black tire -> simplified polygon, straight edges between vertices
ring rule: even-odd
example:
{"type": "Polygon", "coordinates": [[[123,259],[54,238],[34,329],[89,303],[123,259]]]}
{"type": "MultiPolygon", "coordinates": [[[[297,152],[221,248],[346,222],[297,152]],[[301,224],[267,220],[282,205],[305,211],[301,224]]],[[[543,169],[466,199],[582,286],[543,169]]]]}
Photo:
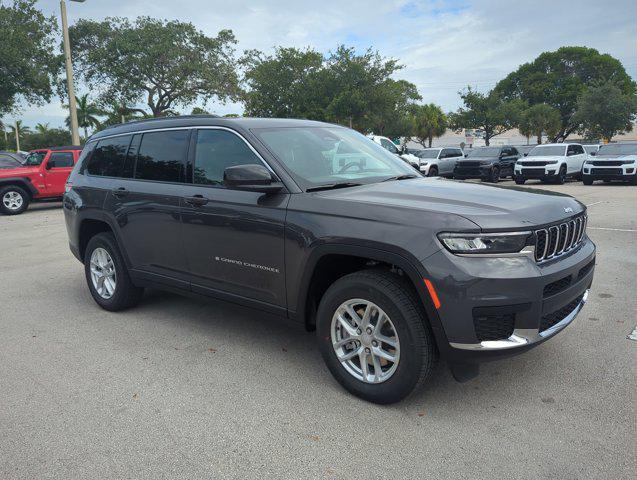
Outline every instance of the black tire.
{"type": "Polygon", "coordinates": [[[593,185],[593,179],[587,176],[583,176],[582,180],[584,185],[589,185],[587,186],[593,185]]]}
{"type": "Polygon", "coordinates": [[[514,180],[517,185],[524,185],[526,180],[525,178],[516,176],[515,178],[514,176],[514,180]]]}
{"type": "Polygon", "coordinates": [[[429,170],[427,176],[429,177],[433,177],[438,176],[438,168],[434,166],[431,166],[429,170]]]}
{"type": "Polygon", "coordinates": [[[17,215],[23,213],[28,208],[30,201],[29,194],[21,187],[13,185],[1,187],[0,190],[0,212],[6,215],[17,215]],[[14,208],[10,206],[13,202],[9,205],[5,205],[5,200],[4,202],[5,195],[15,195],[19,196],[19,200],[21,203],[19,207],[14,208]]]}
{"type": "Polygon", "coordinates": [[[563,185],[566,181],[566,167],[562,166],[559,171],[555,177],[555,183],[559,185],[563,185]]]}
{"type": "MultiPolygon", "coordinates": [[[[490,183],[498,183],[500,179],[500,169],[497,167],[493,167],[489,173],[489,175],[486,181],[490,183]]],[[[482,181],[485,181],[483,178],[482,181]]]]}
{"type": "Polygon", "coordinates": [[[410,285],[403,279],[389,272],[377,270],[366,270],[344,276],[332,284],[321,299],[317,314],[317,337],[321,353],[331,373],[342,386],[351,393],[365,400],[380,404],[388,404],[400,401],[407,396],[418,386],[423,383],[432,370],[437,357],[437,352],[434,339],[427,321],[423,307],[410,285]],[[396,330],[400,345],[400,358],[395,371],[388,379],[381,383],[366,383],[350,374],[340,362],[332,345],[331,335],[332,319],[336,310],[345,302],[352,299],[363,299],[374,303],[388,315],[396,330]]]}
{"type": "Polygon", "coordinates": [[[84,257],[85,274],[87,283],[92,296],[98,305],[108,311],[120,311],[137,305],[143,294],[143,288],[136,287],[131,280],[125,263],[113,234],[104,232],[96,235],[89,240],[84,257]],[[98,248],[102,248],[108,252],[113,262],[116,274],[116,285],[115,290],[111,297],[107,299],[101,296],[97,291],[93,284],[91,277],[91,257],[93,253],[98,248]]]}

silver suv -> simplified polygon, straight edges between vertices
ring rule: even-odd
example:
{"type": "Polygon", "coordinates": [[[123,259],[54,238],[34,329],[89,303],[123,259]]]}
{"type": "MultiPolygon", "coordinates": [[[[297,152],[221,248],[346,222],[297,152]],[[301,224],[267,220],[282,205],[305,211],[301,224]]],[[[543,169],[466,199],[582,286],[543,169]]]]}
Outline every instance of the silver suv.
{"type": "Polygon", "coordinates": [[[419,159],[419,170],[427,176],[443,176],[453,178],[453,172],[457,161],[464,158],[464,153],[460,148],[454,147],[447,147],[443,148],[428,148],[414,153],[419,159]]]}

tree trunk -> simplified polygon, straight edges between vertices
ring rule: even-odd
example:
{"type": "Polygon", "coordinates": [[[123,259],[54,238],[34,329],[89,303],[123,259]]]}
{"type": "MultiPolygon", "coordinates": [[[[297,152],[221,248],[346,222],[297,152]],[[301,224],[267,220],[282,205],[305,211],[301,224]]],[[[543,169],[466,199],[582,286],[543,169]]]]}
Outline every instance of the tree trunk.
{"type": "Polygon", "coordinates": [[[349,116],[349,127],[350,129],[353,128],[352,116],[349,116]]]}
{"type": "Polygon", "coordinates": [[[490,137],[489,137],[485,135],[485,146],[489,146],[490,144],[490,137]]]}
{"type": "Polygon", "coordinates": [[[432,141],[433,137],[431,136],[429,136],[428,141],[429,148],[433,147],[432,146],[432,141]]]}
{"type": "Polygon", "coordinates": [[[542,144],[542,133],[541,131],[537,133],[537,145],[542,144]]]}

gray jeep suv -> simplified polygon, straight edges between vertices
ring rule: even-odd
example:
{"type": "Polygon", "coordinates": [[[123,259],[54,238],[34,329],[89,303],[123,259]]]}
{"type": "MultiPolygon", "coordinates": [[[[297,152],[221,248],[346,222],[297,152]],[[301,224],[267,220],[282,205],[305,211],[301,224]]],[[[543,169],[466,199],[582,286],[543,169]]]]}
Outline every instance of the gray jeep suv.
{"type": "Polygon", "coordinates": [[[141,299],[144,288],[155,288],[224,300],[287,317],[316,332],[319,348],[331,373],[348,391],[372,402],[387,403],[399,401],[424,382],[439,356],[447,361],[456,379],[467,380],[478,373],[478,363],[520,353],[550,338],[570,324],[584,305],[593,276],[596,248],[586,234],[586,207],[569,196],[518,187],[509,188],[462,183],[421,176],[398,158],[353,130],[330,124],[301,120],[198,117],[178,117],[124,124],[103,130],[90,138],[67,184],[64,209],[71,250],[84,265],[88,288],[99,306],[113,311],[131,307],[141,299]]]}

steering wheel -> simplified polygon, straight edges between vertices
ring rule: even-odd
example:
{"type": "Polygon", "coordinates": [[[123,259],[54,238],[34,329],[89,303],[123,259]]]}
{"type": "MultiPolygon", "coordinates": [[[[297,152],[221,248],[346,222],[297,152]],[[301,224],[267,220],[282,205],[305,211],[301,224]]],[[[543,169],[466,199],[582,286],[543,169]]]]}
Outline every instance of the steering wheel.
{"type": "Polygon", "coordinates": [[[363,170],[362,166],[361,166],[360,162],[350,162],[343,166],[337,173],[339,174],[344,173],[349,169],[354,166],[358,167],[359,171],[363,170]]]}

